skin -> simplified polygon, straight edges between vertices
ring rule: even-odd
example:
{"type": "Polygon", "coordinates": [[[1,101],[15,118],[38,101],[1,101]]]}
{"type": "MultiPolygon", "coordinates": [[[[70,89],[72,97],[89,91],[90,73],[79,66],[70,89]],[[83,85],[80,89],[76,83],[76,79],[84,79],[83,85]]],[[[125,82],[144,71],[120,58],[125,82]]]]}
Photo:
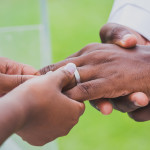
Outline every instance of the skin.
{"type": "MultiPolygon", "coordinates": [[[[117,24],[111,23],[107,23],[109,24],[104,25],[100,31],[100,37],[103,43],[106,43],[115,44],[124,48],[128,48],[128,50],[132,50],[130,48],[134,47],[137,45],[135,44],[144,45],[150,45],[150,42],[138,33],[135,31],[127,27],[117,24]]],[[[106,100],[108,99],[98,100],[92,101],[90,102],[93,107],[101,111],[103,113],[101,114],[107,115],[111,113],[113,109],[113,107],[118,110],[122,112],[131,112],[137,109],[138,107],[136,106],[142,107],[147,106],[149,102],[149,100],[145,93],[139,92],[138,93],[134,93],[130,95],[125,97],[121,97],[117,99],[112,99],[106,100]]]]}
{"type": "MultiPolygon", "coordinates": [[[[33,76],[30,75],[39,75],[36,70],[32,67],[31,66],[19,63],[16,62],[8,59],[9,58],[2,58],[1,56],[0,60],[1,64],[4,64],[0,66],[1,78],[0,77],[1,82],[0,93],[1,96],[5,94],[11,90],[25,81],[33,77],[33,76]]],[[[93,104],[98,103],[98,109],[99,109],[105,114],[107,114],[112,111],[112,106],[110,102],[106,100],[102,99],[100,101],[96,100],[97,101],[92,101],[93,104]]],[[[147,101],[145,100],[143,100],[142,106],[146,105],[147,101]]],[[[121,105],[122,107],[127,106],[128,106],[128,103],[126,103],[121,105]]],[[[139,101],[140,102],[141,102],[140,98],[139,101]]],[[[118,109],[121,110],[123,109],[118,109]]],[[[116,100],[115,102],[117,102],[116,100]]],[[[117,106],[116,108],[118,108],[117,106]]],[[[137,99],[138,101],[138,98],[137,99]]]]}
{"type": "Polygon", "coordinates": [[[2,96],[6,94],[13,89],[27,80],[32,78],[36,75],[39,75],[39,73],[32,67],[31,66],[19,63],[18,63],[7,58],[1,57],[0,58],[0,84],[1,82],[0,91],[0,96],[2,96]]]}
{"type": "MultiPolygon", "coordinates": [[[[97,110],[101,111],[102,114],[107,115],[111,113],[113,109],[114,108],[122,112],[129,112],[129,116],[135,120],[138,121],[142,121],[140,118],[139,120],[139,115],[136,115],[136,110],[149,104],[149,99],[145,94],[141,92],[136,92],[138,93],[133,93],[129,95],[113,99],[99,99],[91,101],[90,102],[97,110]]],[[[106,24],[101,30],[100,35],[102,42],[116,44],[124,48],[128,48],[128,50],[133,50],[129,48],[131,48],[136,46],[136,44],[145,45],[149,45],[150,43],[150,42],[143,37],[139,34],[133,30],[124,26],[116,24],[106,24]]],[[[75,54],[74,54],[67,58],[71,58],[83,55],[91,51],[92,51],[92,46],[94,45],[92,45],[87,48],[88,49],[85,48],[75,54]]],[[[52,65],[48,67],[41,70],[41,73],[44,73],[48,71],[46,70],[55,70],[55,65],[52,65]]],[[[146,118],[144,117],[143,116],[143,121],[146,121],[146,118]]],[[[147,119],[148,121],[150,118],[149,116],[147,119]]],[[[142,110],[144,109],[139,109],[142,110]]],[[[144,115],[147,116],[149,115],[144,115]]]]}
{"type": "Polygon", "coordinates": [[[114,45],[104,45],[98,44],[99,48],[97,46],[97,50],[80,57],[79,60],[81,59],[79,71],[81,72],[80,74],[82,78],[82,81],[87,83],[83,83],[67,92],[70,95],[77,98],[77,100],[82,100],[83,98],[91,100],[91,99],[100,97],[109,98],[113,98],[126,95],[135,91],[139,92],[141,88],[141,91],[144,91],[144,93],[149,94],[148,89],[147,90],[133,85],[133,87],[128,85],[130,82],[135,84],[136,80],[140,78],[144,81],[143,77],[147,78],[143,74],[149,72],[149,68],[147,63],[149,62],[149,51],[150,47],[146,46],[136,46],[138,47],[132,49],[132,51],[127,51],[121,48],[114,45]],[[86,93],[85,95],[80,95],[79,93],[76,95],[71,94],[71,91],[77,91],[81,88],[79,87],[82,87],[86,93]],[[104,93],[102,89],[101,88],[101,92],[98,93],[99,89],[99,86],[104,88],[104,93]],[[89,87],[91,82],[91,85],[95,87],[93,89],[89,87]],[[115,93],[110,93],[109,88],[115,93]],[[105,87],[108,83],[109,87],[108,89],[108,86],[105,90],[105,87]],[[127,70],[132,70],[132,72],[127,72],[127,70]],[[90,92],[87,90],[95,90],[94,92],[90,91],[90,92]],[[112,85],[115,81],[116,86],[112,85]],[[88,85],[84,88],[82,85],[88,85]],[[115,87],[118,87],[118,89],[115,90],[115,87]],[[145,70],[144,73],[140,71],[145,70]],[[94,58],[91,61],[90,58],[94,58]],[[93,69],[93,63],[95,67],[93,69]],[[86,75],[87,71],[89,73],[86,75]],[[123,83],[127,83],[125,84],[123,86],[123,83]],[[94,80],[95,81],[90,81],[90,80],[94,80]],[[104,86],[102,86],[103,84],[104,82],[104,86]],[[86,65],[83,64],[85,63],[86,65]],[[140,67],[145,67],[143,68],[140,67]]]}
{"type": "MultiPolygon", "coordinates": [[[[131,102],[135,103],[135,99],[137,100],[141,96],[141,92],[145,93],[149,96],[148,89],[144,88],[144,86],[146,87],[149,81],[145,82],[144,80],[149,77],[142,74],[150,72],[148,66],[149,58],[149,52],[150,46],[137,46],[129,51],[117,46],[109,44],[104,44],[95,43],[87,46],[80,51],[74,54],[69,58],[63,61],[45,68],[41,72],[49,70],[54,70],[65,64],[69,62],[74,62],[78,67],[79,72],[81,76],[81,80],[83,83],[66,92],[67,95],[77,100],[90,100],[102,98],[115,98],[119,97],[123,100],[122,96],[126,96],[125,99],[128,98],[129,100],[126,106],[131,102]],[[136,83],[136,80],[140,78],[142,80],[141,83],[136,83]],[[139,92],[135,94],[129,96],[127,95],[135,92],[139,92]],[[128,70],[132,70],[134,72],[129,72],[128,70]],[[137,94],[139,94],[137,99],[137,94]],[[115,82],[115,88],[114,84],[115,82]]],[[[131,106],[128,111],[132,111],[139,108],[139,106],[131,106]]],[[[146,96],[144,104],[140,105],[148,105],[148,100],[146,96]]]]}
{"type": "MultiPolygon", "coordinates": [[[[105,114],[109,114],[109,112],[112,112],[112,104],[114,108],[122,112],[129,112],[128,115],[136,121],[145,121],[150,120],[150,114],[148,110],[147,112],[147,108],[150,107],[148,104],[149,104],[149,100],[146,94],[139,92],[138,93],[134,93],[128,96],[122,98],[107,100],[106,98],[102,104],[101,100],[93,101],[91,102],[94,107],[99,109],[105,114]],[[144,108],[137,109],[137,105],[144,108]],[[107,108],[108,109],[103,109],[103,108],[107,108]]],[[[100,31],[100,36],[102,40],[103,43],[109,43],[116,44],[122,47],[127,48],[135,47],[137,45],[135,44],[146,45],[150,45],[150,41],[149,41],[142,36],[140,34],[133,30],[124,26],[117,24],[109,23],[105,25],[104,26],[100,31]]]]}
{"type": "Polygon", "coordinates": [[[75,69],[71,69],[63,67],[54,72],[50,72],[45,75],[33,78],[27,81],[16,88],[1,98],[0,113],[0,144],[2,144],[11,134],[16,132],[21,137],[28,142],[33,145],[40,146],[45,144],[61,136],[67,135],[72,128],[78,121],[80,116],[83,114],[85,107],[83,103],[77,102],[72,99],[68,98],[66,95],[62,94],[63,87],[67,86],[74,77],[74,73],[75,69]]]}
{"type": "MultiPolygon", "coordinates": [[[[133,30],[124,26],[116,24],[114,24],[110,23],[112,24],[107,24],[102,28],[100,32],[100,36],[102,40],[103,43],[110,43],[118,45],[124,48],[128,48],[129,51],[131,48],[136,46],[136,44],[145,45],[149,45],[150,43],[149,41],[148,41],[143,37],[139,34],[133,30]]],[[[111,113],[112,113],[113,107],[118,110],[122,112],[131,112],[139,108],[139,107],[143,107],[149,104],[149,100],[145,93],[139,92],[136,93],[134,93],[128,96],[121,97],[117,99],[100,99],[94,100],[90,102],[93,107],[100,111],[101,111],[102,114],[107,115],[111,113]]],[[[84,53],[87,53],[92,50],[92,45],[91,48],[82,50],[82,52],[79,52],[68,57],[69,58],[71,58],[79,56],[84,55],[84,53]]],[[[52,65],[48,67],[41,70],[41,73],[44,74],[48,71],[51,70],[55,70],[55,65],[52,65]]],[[[70,88],[74,86],[71,86],[67,88],[70,88]]]]}

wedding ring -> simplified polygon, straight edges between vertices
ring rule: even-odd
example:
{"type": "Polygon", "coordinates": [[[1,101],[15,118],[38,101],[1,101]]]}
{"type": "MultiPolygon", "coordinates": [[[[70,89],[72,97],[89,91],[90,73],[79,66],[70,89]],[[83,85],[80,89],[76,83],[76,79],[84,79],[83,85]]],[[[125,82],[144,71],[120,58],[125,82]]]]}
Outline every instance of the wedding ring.
{"type": "Polygon", "coordinates": [[[76,69],[75,73],[74,73],[77,84],[81,83],[80,79],[80,75],[77,69],[76,69]]]}

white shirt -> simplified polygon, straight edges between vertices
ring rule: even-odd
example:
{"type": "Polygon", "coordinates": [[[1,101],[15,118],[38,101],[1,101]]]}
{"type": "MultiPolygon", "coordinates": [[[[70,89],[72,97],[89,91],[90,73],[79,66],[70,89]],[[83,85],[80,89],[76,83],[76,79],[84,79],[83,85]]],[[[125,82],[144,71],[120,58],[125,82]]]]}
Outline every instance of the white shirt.
{"type": "Polygon", "coordinates": [[[123,25],[128,27],[136,31],[146,38],[146,39],[150,40],[150,0],[115,0],[110,16],[108,22],[111,23],[115,23],[123,25]]]}

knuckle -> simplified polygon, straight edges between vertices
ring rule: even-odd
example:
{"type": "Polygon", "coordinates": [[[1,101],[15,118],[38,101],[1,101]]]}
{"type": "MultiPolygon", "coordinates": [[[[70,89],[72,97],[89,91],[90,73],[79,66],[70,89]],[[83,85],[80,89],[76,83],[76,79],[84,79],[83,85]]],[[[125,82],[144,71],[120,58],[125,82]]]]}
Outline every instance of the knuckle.
{"type": "Polygon", "coordinates": [[[111,32],[112,28],[111,30],[111,24],[107,24],[103,26],[100,30],[99,34],[102,41],[102,43],[107,43],[111,34],[111,32]]]}
{"type": "Polygon", "coordinates": [[[26,79],[22,76],[20,76],[20,84],[22,84],[25,80],[26,79]]]}
{"type": "Polygon", "coordinates": [[[47,68],[48,70],[46,71],[55,71],[56,69],[56,68],[55,64],[50,64],[52,65],[48,65],[47,68]]]}
{"type": "Polygon", "coordinates": [[[85,97],[85,98],[89,99],[91,97],[90,92],[91,87],[92,88],[91,84],[79,84],[79,89],[81,92],[85,97]]]}
{"type": "MultiPolygon", "coordinates": [[[[91,58],[94,58],[90,60],[91,63],[95,65],[96,64],[101,64],[101,66],[107,63],[109,63],[113,61],[113,56],[112,58],[113,54],[112,52],[108,54],[106,51],[101,52],[103,51],[99,52],[101,51],[93,51],[95,52],[91,52],[89,55],[89,58],[93,57],[91,58]]],[[[107,45],[105,45],[105,48],[107,48],[107,45]]]]}
{"type": "Polygon", "coordinates": [[[62,70],[62,72],[67,80],[69,80],[71,78],[71,74],[67,71],[66,70],[62,70]]]}
{"type": "Polygon", "coordinates": [[[108,42],[112,43],[115,39],[121,39],[122,35],[123,34],[128,33],[128,30],[121,25],[115,24],[109,23],[111,24],[107,24],[103,26],[100,32],[100,37],[101,35],[102,40],[104,43],[108,42]]]}
{"type": "Polygon", "coordinates": [[[98,45],[102,45],[99,43],[92,43],[88,44],[85,48],[92,48],[98,45]]]}
{"type": "Polygon", "coordinates": [[[55,71],[56,69],[55,64],[51,64],[53,65],[49,65],[41,69],[39,70],[41,71],[39,71],[41,75],[43,75],[50,71],[55,71]]]}
{"type": "Polygon", "coordinates": [[[79,56],[86,52],[87,52],[97,44],[98,43],[91,43],[87,45],[83,48],[76,53],[79,55],[79,56]]]}
{"type": "Polygon", "coordinates": [[[16,75],[16,86],[17,86],[23,83],[23,76],[16,75]]]}
{"type": "Polygon", "coordinates": [[[89,44],[84,47],[84,48],[79,51],[80,53],[85,51],[92,50],[93,50],[94,47],[98,47],[102,45],[99,43],[91,43],[89,44]]]}

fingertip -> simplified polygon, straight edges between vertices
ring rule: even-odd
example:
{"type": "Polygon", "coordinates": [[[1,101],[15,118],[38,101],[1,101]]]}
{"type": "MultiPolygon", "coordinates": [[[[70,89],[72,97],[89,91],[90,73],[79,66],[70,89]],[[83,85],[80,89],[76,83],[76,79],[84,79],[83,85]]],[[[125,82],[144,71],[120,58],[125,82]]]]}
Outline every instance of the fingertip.
{"type": "Polygon", "coordinates": [[[122,47],[127,48],[131,48],[135,47],[137,43],[137,39],[135,35],[131,34],[125,34],[127,35],[123,36],[123,39],[119,41],[116,41],[116,44],[122,47]]]}
{"type": "Polygon", "coordinates": [[[60,89],[64,88],[70,84],[73,79],[75,71],[76,71],[76,65],[72,63],[68,63],[67,65],[62,67],[55,71],[53,73],[51,77],[56,81],[56,83],[60,89]]]}
{"type": "Polygon", "coordinates": [[[73,63],[68,63],[64,68],[64,70],[68,71],[71,75],[75,75],[74,74],[76,70],[77,69],[75,64],[73,63]]]}
{"type": "Polygon", "coordinates": [[[85,104],[84,103],[80,103],[81,110],[81,114],[82,116],[85,111],[85,104]]]}
{"type": "Polygon", "coordinates": [[[98,103],[97,106],[100,111],[103,115],[108,115],[112,113],[113,109],[113,107],[111,103],[109,102],[104,102],[102,103],[98,103]]]}
{"type": "Polygon", "coordinates": [[[139,93],[133,93],[130,97],[131,101],[133,101],[136,106],[143,107],[148,105],[149,104],[149,100],[147,96],[145,96],[147,95],[141,92],[137,92],[139,93]]]}

